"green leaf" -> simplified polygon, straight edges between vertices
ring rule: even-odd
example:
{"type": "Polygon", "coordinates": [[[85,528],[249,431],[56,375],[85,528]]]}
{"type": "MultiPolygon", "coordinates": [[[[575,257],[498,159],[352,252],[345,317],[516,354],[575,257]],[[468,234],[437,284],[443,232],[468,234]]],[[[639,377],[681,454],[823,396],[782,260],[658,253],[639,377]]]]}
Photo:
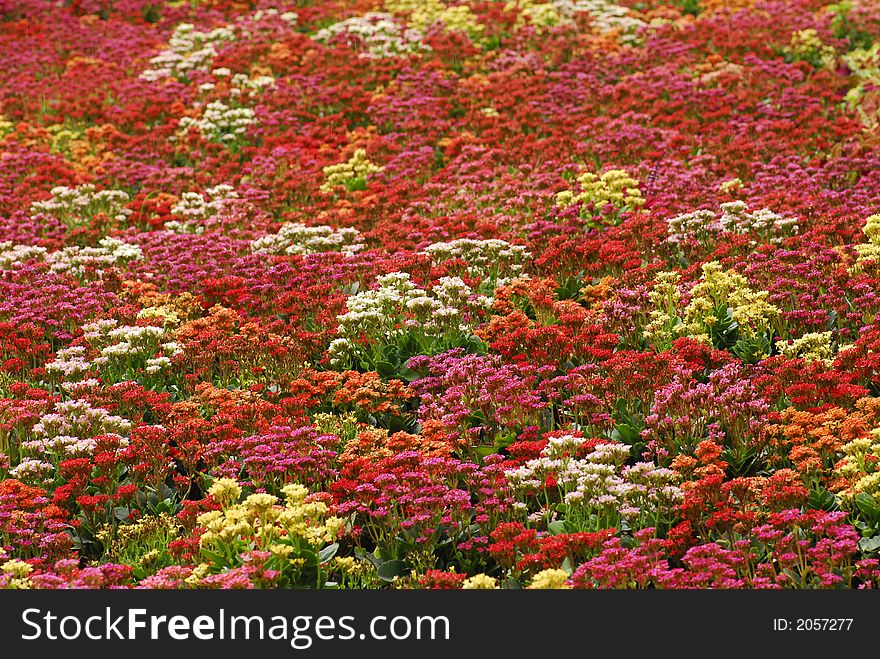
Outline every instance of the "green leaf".
{"type": "Polygon", "coordinates": [[[635,444],[641,440],[641,435],[637,429],[626,423],[616,424],[612,432],[612,438],[623,442],[629,445],[635,444]]]}
{"type": "Polygon", "coordinates": [[[810,491],[809,497],[806,505],[811,509],[829,511],[837,510],[837,499],[835,495],[826,489],[822,488],[817,488],[810,491]]]}
{"type": "Polygon", "coordinates": [[[698,15],[701,10],[700,0],[683,0],[681,4],[681,8],[682,14],[687,14],[698,15]]]}
{"type": "Polygon", "coordinates": [[[856,505],[862,513],[873,521],[880,522],[880,508],[876,499],[868,493],[863,492],[856,495],[855,500],[856,505]]]}
{"type": "Polygon", "coordinates": [[[377,556],[374,553],[366,551],[366,550],[360,547],[355,547],[354,554],[357,558],[368,561],[370,563],[377,569],[381,565],[383,561],[377,556]]]}
{"type": "Polygon", "coordinates": [[[227,561],[226,557],[218,553],[203,547],[200,550],[203,557],[207,558],[212,563],[216,566],[227,566],[227,561]]]}
{"type": "Polygon", "coordinates": [[[561,520],[557,520],[549,523],[547,527],[551,535],[557,535],[561,534],[566,533],[566,526],[565,521],[561,520]]]}
{"type": "Polygon", "coordinates": [[[394,577],[402,575],[406,569],[406,565],[405,561],[398,559],[392,559],[381,564],[377,569],[377,573],[380,578],[385,581],[392,581],[394,577]]]}
{"type": "Polygon", "coordinates": [[[838,315],[836,310],[830,310],[828,313],[828,319],[826,325],[826,329],[830,331],[836,329],[838,319],[838,315]]]}
{"type": "Polygon", "coordinates": [[[423,376],[415,371],[403,365],[398,371],[398,375],[408,382],[412,382],[421,378],[423,376]]]}
{"type": "Polygon", "coordinates": [[[317,553],[309,549],[300,549],[296,552],[296,556],[292,556],[291,561],[295,560],[300,559],[304,560],[306,565],[314,566],[319,564],[319,557],[317,553]]]}
{"type": "Polygon", "coordinates": [[[501,434],[496,434],[494,440],[493,444],[496,449],[500,449],[505,448],[513,444],[516,440],[516,434],[512,432],[501,434]]]}
{"type": "Polygon", "coordinates": [[[880,535],[869,538],[862,538],[858,544],[860,549],[864,552],[872,552],[877,551],[880,547],[880,535]]]}
{"type": "Polygon", "coordinates": [[[325,564],[335,556],[339,548],[339,543],[334,543],[320,550],[318,557],[321,565],[325,564]]]}
{"type": "Polygon", "coordinates": [[[472,449],[475,455],[481,459],[494,454],[498,453],[499,448],[494,446],[477,446],[472,449]]]}
{"type": "Polygon", "coordinates": [[[728,464],[728,471],[733,475],[738,477],[750,475],[753,475],[760,465],[761,457],[760,453],[756,448],[750,448],[735,450],[731,448],[725,449],[722,453],[722,457],[728,464]]]}
{"type": "Polygon", "coordinates": [[[467,345],[468,351],[477,354],[486,354],[488,347],[479,337],[471,335],[468,339],[467,345]]]}
{"type": "Polygon", "coordinates": [[[387,361],[377,361],[375,365],[377,373],[381,376],[385,378],[389,378],[394,376],[397,374],[397,370],[394,365],[387,361]]]}
{"type": "Polygon", "coordinates": [[[365,190],[367,186],[365,178],[361,177],[356,177],[348,180],[344,182],[344,186],[346,190],[350,192],[352,191],[365,190]]]}
{"type": "Polygon", "coordinates": [[[387,344],[382,348],[381,353],[385,358],[385,360],[394,364],[398,364],[400,361],[400,352],[397,346],[393,344],[387,344]]]}
{"type": "Polygon", "coordinates": [[[464,420],[468,423],[470,427],[483,426],[486,422],[485,416],[481,410],[475,410],[466,416],[464,420]]]}

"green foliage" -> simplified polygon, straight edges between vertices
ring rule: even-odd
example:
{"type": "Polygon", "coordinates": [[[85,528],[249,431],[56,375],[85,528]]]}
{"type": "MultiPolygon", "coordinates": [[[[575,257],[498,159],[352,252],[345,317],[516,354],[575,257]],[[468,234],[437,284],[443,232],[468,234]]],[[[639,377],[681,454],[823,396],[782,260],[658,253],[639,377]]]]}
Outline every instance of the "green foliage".
{"type": "Polygon", "coordinates": [[[846,39],[848,43],[848,50],[865,49],[870,49],[875,40],[875,36],[869,32],[858,28],[850,21],[850,13],[853,8],[853,2],[848,0],[826,6],[824,10],[832,14],[831,25],[834,36],[839,39],[846,39]]]}

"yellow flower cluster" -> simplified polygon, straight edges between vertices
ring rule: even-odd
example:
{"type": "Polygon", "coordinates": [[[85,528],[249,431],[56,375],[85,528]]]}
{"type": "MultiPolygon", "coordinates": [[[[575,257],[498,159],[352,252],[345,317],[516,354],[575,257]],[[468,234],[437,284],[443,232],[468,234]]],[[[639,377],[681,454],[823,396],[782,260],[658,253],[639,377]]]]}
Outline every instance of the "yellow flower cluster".
{"type": "Polygon", "coordinates": [[[357,589],[369,589],[378,587],[380,581],[376,573],[375,567],[367,561],[350,556],[337,556],[328,564],[328,571],[333,574],[340,588],[357,589]]]}
{"type": "Polygon", "coordinates": [[[200,545],[224,554],[231,543],[242,542],[248,544],[253,540],[256,549],[269,551],[280,556],[285,556],[293,551],[293,547],[284,548],[285,544],[303,541],[315,547],[334,542],[345,525],[344,519],[328,515],[329,509],[325,503],[318,501],[307,501],[308,489],[301,484],[289,484],[282,488],[286,505],[280,506],[278,497],[264,493],[251,494],[240,503],[235,503],[242,491],[234,480],[223,478],[214,482],[208,492],[223,502],[223,509],[204,513],[198,517],[199,523],[206,528],[200,539],[200,545]]]}
{"type": "Polygon", "coordinates": [[[876,42],[869,48],[858,48],[851,51],[842,57],[844,61],[851,72],[857,79],[864,81],[868,81],[876,79],[880,74],[880,42],[876,42]]]}
{"type": "Polygon", "coordinates": [[[750,287],[746,278],[735,272],[724,271],[718,261],[703,263],[701,280],[691,290],[691,301],[685,309],[683,318],[684,333],[692,338],[705,342],[710,342],[709,332],[716,321],[714,313],[719,306],[724,305],[729,309],[733,320],[737,323],[740,335],[747,337],[753,337],[758,333],[769,328],[782,312],[768,301],[769,293],[765,291],[755,291],[750,287]]]}
{"type": "Polygon", "coordinates": [[[456,31],[465,32],[473,37],[478,36],[486,27],[479,23],[476,16],[467,5],[447,6],[438,0],[386,0],[384,4],[385,10],[394,13],[409,13],[408,23],[411,28],[423,32],[436,23],[441,23],[446,31],[456,31]]]}
{"type": "Polygon", "coordinates": [[[237,502],[242,492],[242,490],[238,482],[230,478],[221,478],[214,481],[207,492],[222,503],[221,504],[227,507],[237,502]]]}
{"type": "Polygon", "coordinates": [[[364,561],[351,556],[340,557],[338,556],[333,559],[333,565],[335,569],[344,574],[351,577],[358,577],[372,574],[375,570],[370,564],[364,561]]]}
{"type": "Polygon", "coordinates": [[[718,188],[720,192],[731,192],[735,190],[739,189],[743,187],[743,183],[741,179],[737,177],[724,181],[720,184],[718,188]]]}
{"type": "Polygon", "coordinates": [[[141,301],[145,305],[138,313],[138,318],[158,321],[156,325],[161,325],[166,329],[176,329],[182,322],[200,316],[201,306],[197,298],[190,293],[185,292],[176,296],[156,294],[141,296],[141,301]]]}
{"type": "Polygon", "coordinates": [[[857,261],[850,269],[851,274],[857,274],[862,271],[864,263],[870,261],[880,264],[880,214],[875,214],[868,217],[862,231],[868,239],[867,243],[860,244],[855,246],[857,254],[857,261]]]}
{"type": "Polygon", "coordinates": [[[756,4],[757,0],[700,0],[699,4],[701,15],[718,12],[732,13],[739,10],[750,8],[756,4]]]}
{"type": "Polygon", "coordinates": [[[108,524],[99,529],[95,536],[104,546],[106,554],[112,561],[134,566],[151,567],[167,547],[168,543],[174,540],[178,535],[181,527],[169,514],[145,516],[134,523],[115,527],[108,524]]]}
{"type": "Polygon", "coordinates": [[[331,192],[335,186],[346,186],[357,180],[364,180],[368,175],[381,172],[385,168],[372,163],[368,160],[365,149],[357,149],[348,161],[324,167],[323,172],[328,180],[319,188],[324,192],[331,192]]]}
{"type": "Polygon", "coordinates": [[[7,589],[28,589],[32,586],[28,576],[33,570],[33,566],[19,559],[11,559],[0,565],[0,570],[4,575],[8,575],[10,578],[6,585],[7,589]]]}
{"type": "Polygon", "coordinates": [[[852,87],[846,95],[846,100],[849,106],[857,112],[863,124],[866,129],[875,129],[880,121],[880,116],[877,112],[880,80],[880,42],[876,42],[869,48],[857,48],[844,55],[842,59],[853,76],[859,83],[852,87]]]}
{"type": "Polygon", "coordinates": [[[0,139],[1,139],[14,130],[15,126],[13,122],[9,121],[0,113],[0,139]]]}
{"type": "Polygon", "coordinates": [[[804,334],[801,338],[788,341],[777,341],[776,346],[780,353],[789,358],[802,358],[808,362],[821,361],[830,365],[833,360],[833,353],[831,345],[832,332],[827,331],[804,334]]]}
{"type": "Polygon", "coordinates": [[[655,284],[649,295],[649,300],[651,304],[651,311],[649,315],[649,321],[644,330],[644,338],[659,351],[669,348],[681,324],[677,314],[680,303],[680,292],[678,286],[681,277],[678,273],[670,271],[659,272],[655,277],[655,284]]]}
{"type": "Polygon", "coordinates": [[[191,586],[197,586],[201,585],[202,580],[210,574],[210,566],[205,563],[201,563],[194,568],[189,576],[184,581],[191,586]]]}
{"type": "Polygon", "coordinates": [[[822,41],[815,29],[810,28],[797,31],[792,34],[789,45],[784,48],[784,52],[795,60],[807,61],[818,67],[831,67],[836,60],[836,53],[833,47],[829,46],[822,41]]]}
{"type": "Polygon", "coordinates": [[[85,134],[85,130],[77,127],[73,127],[63,124],[53,124],[46,127],[50,135],[50,147],[53,152],[69,155],[70,150],[74,147],[80,147],[88,142],[84,141],[85,134]]]}
{"type": "MultiPolygon", "coordinates": [[[[646,340],[659,351],[669,348],[673,339],[685,336],[707,343],[711,343],[711,331],[717,321],[716,310],[725,307],[729,310],[732,320],[737,322],[739,336],[751,338],[770,328],[782,312],[768,301],[769,293],[765,291],[754,291],[743,276],[735,272],[724,271],[717,261],[703,264],[701,279],[692,287],[690,303],[680,312],[681,295],[679,290],[680,274],[670,271],[659,272],[655,277],[653,289],[648,294],[651,310],[643,333],[646,340]]],[[[790,356],[798,355],[810,359],[831,359],[830,333],[807,335],[790,343],[778,342],[779,349],[790,356]]]]}
{"type": "Polygon", "coordinates": [[[568,589],[569,587],[566,583],[570,575],[564,570],[551,568],[540,571],[534,576],[530,584],[527,589],[568,589]]]}
{"type": "Polygon", "coordinates": [[[880,247],[880,215],[875,214],[868,217],[865,225],[863,228],[863,232],[868,238],[871,244],[880,247]]]}
{"type": "Polygon", "coordinates": [[[464,580],[462,584],[462,589],[498,589],[498,584],[496,579],[483,573],[480,573],[464,580]]]}
{"type": "Polygon", "coordinates": [[[340,438],[346,443],[355,439],[359,430],[359,424],[357,419],[357,415],[353,412],[347,412],[343,414],[325,413],[316,413],[314,416],[314,424],[318,431],[324,434],[330,434],[340,438]]]}
{"type": "Polygon", "coordinates": [[[645,201],[638,187],[638,181],[629,176],[625,170],[613,169],[604,173],[600,176],[588,171],[577,178],[580,190],[577,194],[569,190],[559,192],[556,196],[556,205],[567,207],[579,202],[588,203],[592,202],[599,210],[610,203],[618,209],[628,208],[633,209],[644,205],[645,201]]]}
{"type": "Polygon", "coordinates": [[[154,321],[158,324],[167,329],[175,329],[180,325],[181,319],[173,309],[168,306],[163,305],[155,307],[147,307],[138,312],[137,319],[148,319],[154,321]]]}
{"type": "Polygon", "coordinates": [[[868,437],[859,437],[849,442],[842,447],[844,456],[835,469],[835,473],[842,479],[850,484],[849,488],[839,493],[842,501],[846,504],[851,504],[855,496],[862,493],[868,494],[876,498],[880,498],[880,471],[876,466],[880,456],[880,428],[872,430],[868,437]]]}
{"type": "Polygon", "coordinates": [[[514,28],[519,29],[528,23],[535,27],[536,34],[541,34],[544,28],[556,26],[563,22],[564,18],[560,13],[556,5],[550,2],[540,3],[533,0],[512,0],[505,5],[505,11],[518,11],[518,16],[514,28]]]}

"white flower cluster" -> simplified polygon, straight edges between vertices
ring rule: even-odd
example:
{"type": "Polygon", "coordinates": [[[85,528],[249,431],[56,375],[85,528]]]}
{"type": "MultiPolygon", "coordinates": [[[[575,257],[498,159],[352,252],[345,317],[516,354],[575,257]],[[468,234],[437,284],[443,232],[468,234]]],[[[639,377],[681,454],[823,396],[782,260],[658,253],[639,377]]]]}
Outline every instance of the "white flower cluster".
{"type": "Polygon", "coordinates": [[[170,77],[186,82],[191,71],[198,70],[207,71],[214,58],[218,53],[217,48],[235,39],[235,34],[231,26],[219,27],[207,32],[198,31],[193,24],[183,23],[176,26],[168,43],[168,48],[149,61],[153,68],[143,71],[139,77],[148,81],[155,81],[170,77]]]}
{"type": "Polygon", "coordinates": [[[256,122],[254,109],[247,107],[236,107],[228,105],[221,101],[215,100],[206,105],[199,120],[188,116],[181,117],[179,124],[181,130],[186,131],[192,128],[197,129],[207,140],[223,143],[231,143],[241,140],[246,132],[248,127],[256,122]]]}
{"type": "Polygon", "coordinates": [[[275,24],[279,18],[288,27],[295,25],[298,15],[294,12],[286,12],[280,13],[276,8],[258,9],[251,14],[238,16],[234,25],[229,24],[206,31],[197,30],[194,24],[186,23],[178,24],[174,29],[165,50],[150,60],[153,67],[141,73],[140,78],[149,81],[156,81],[171,77],[175,78],[182,82],[187,82],[191,71],[208,71],[213,60],[221,47],[239,38],[249,38],[254,32],[268,27],[259,23],[267,19],[273,19],[275,24]]]}
{"type": "Polygon", "coordinates": [[[636,34],[639,29],[649,24],[631,14],[628,8],[606,0],[552,0],[543,3],[532,0],[515,0],[507,3],[506,10],[518,9],[522,17],[527,17],[529,22],[540,33],[544,28],[559,25],[571,25],[577,13],[590,13],[592,26],[601,32],[620,31],[623,43],[633,43],[638,41],[636,34]]]}
{"type": "Polygon", "coordinates": [[[82,377],[88,373],[91,368],[91,363],[85,358],[86,348],[83,346],[72,346],[58,351],[52,361],[45,364],[45,370],[48,375],[57,377],[67,383],[79,381],[82,377]]]}
{"type": "Polygon", "coordinates": [[[453,259],[460,259],[468,263],[468,275],[473,276],[489,277],[496,285],[504,285],[522,272],[524,265],[531,257],[531,253],[523,246],[515,245],[499,239],[480,240],[463,238],[448,242],[438,242],[427,247],[425,251],[430,254],[436,263],[453,259]],[[503,274],[504,278],[499,277],[503,274]]]}
{"type": "Polygon", "coordinates": [[[667,219],[668,229],[668,243],[680,243],[689,238],[694,238],[704,241],[720,232],[722,227],[715,212],[707,209],[702,209],[686,213],[667,219]]]}
{"type": "Polygon", "coordinates": [[[171,366],[171,357],[183,352],[178,344],[172,341],[162,341],[168,337],[165,328],[152,325],[136,326],[119,326],[115,319],[104,319],[83,326],[84,336],[92,348],[100,350],[100,355],[90,363],[104,369],[137,368],[142,365],[148,374],[154,374],[171,366]]]}
{"type": "Polygon", "coordinates": [[[337,365],[358,352],[356,342],[359,337],[365,335],[380,342],[389,342],[409,331],[428,337],[442,337],[450,334],[469,333],[474,325],[477,312],[492,307],[492,298],[477,294],[458,277],[444,277],[429,290],[421,289],[411,281],[408,273],[394,272],[377,277],[379,288],[351,295],[347,301],[348,312],[338,316],[340,337],[331,342],[329,349],[332,364],[337,365]]]}
{"type": "Polygon", "coordinates": [[[198,90],[204,94],[214,91],[220,83],[229,96],[223,100],[212,100],[202,109],[200,118],[184,117],[179,122],[180,130],[185,132],[192,128],[197,129],[206,139],[228,145],[241,141],[248,127],[255,122],[255,113],[251,107],[247,107],[243,97],[275,86],[275,79],[268,75],[252,77],[242,72],[235,73],[226,67],[211,68],[219,47],[240,38],[248,38],[254,30],[262,29],[257,23],[268,17],[277,17],[289,24],[296,22],[296,14],[292,12],[279,13],[277,9],[265,9],[237,19],[236,25],[228,25],[205,32],[196,30],[194,25],[187,23],[181,24],[176,27],[166,50],[150,61],[156,67],[143,72],[141,78],[152,81],[173,77],[182,82],[189,82],[190,73],[197,70],[205,73],[202,79],[212,76],[214,80],[207,79],[199,84],[198,90]]]}
{"type": "Polygon", "coordinates": [[[230,184],[220,184],[206,189],[204,193],[192,192],[184,192],[179,200],[171,209],[171,213],[179,217],[183,217],[183,221],[169,221],[164,224],[165,229],[178,233],[203,233],[204,227],[199,223],[215,215],[220,211],[227,200],[237,198],[238,194],[230,184]]]}
{"type": "Polygon", "coordinates": [[[45,260],[49,263],[52,271],[68,273],[77,277],[82,277],[88,267],[95,268],[96,274],[100,276],[103,268],[126,264],[130,262],[144,259],[141,247],[110,237],[100,239],[98,247],[88,247],[70,246],[46,255],[45,260]]]}
{"type": "MultiPolygon", "coordinates": [[[[258,22],[267,17],[272,17],[277,16],[282,20],[288,23],[291,27],[295,25],[298,17],[297,12],[288,11],[280,13],[276,8],[257,9],[253,14],[238,17],[236,20],[240,22],[258,22]]],[[[249,34],[246,27],[244,29],[245,34],[249,34]]]]}
{"type": "MultiPolygon", "coordinates": [[[[224,67],[212,69],[211,74],[216,78],[229,78],[229,97],[240,97],[245,92],[260,92],[266,89],[270,89],[275,87],[276,81],[274,77],[267,75],[262,75],[251,79],[247,74],[241,73],[237,73],[233,74],[231,70],[224,67]]],[[[216,82],[205,82],[199,85],[199,90],[204,93],[212,92],[217,86],[216,82]]]]}
{"type": "Polygon", "coordinates": [[[266,235],[251,242],[251,248],[254,253],[283,254],[309,254],[319,252],[338,251],[348,256],[360,251],[365,246],[359,241],[360,232],[353,228],[344,228],[334,229],[327,225],[309,226],[299,223],[284,223],[278,233],[266,235]]]}
{"type": "Polygon", "coordinates": [[[237,73],[231,76],[230,84],[232,88],[229,93],[233,96],[239,95],[244,91],[258,92],[267,89],[275,88],[276,83],[275,78],[268,75],[261,75],[251,79],[247,74],[241,73],[237,73]]]}
{"type": "Polygon", "coordinates": [[[73,188],[65,186],[57,186],[50,191],[52,196],[49,200],[32,202],[31,213],[42,213],[55,217],[69,226],[78,226],[87,224],[95,215],[102,212],[112,219],[123,222],[131,215],[132,211],[124,207],[129,201],[129,195],[123,191],[114,189],[98,191],[93,184],[84,184],[73,188]]]}
{"type": "Polygon", "coordinates": [[[103,268],[125,264],[135,260],[141,260],[143,256],[141,247],[113,238],[107,237],[100,240],[98,247],[89,247],[71,246],[49,253],[45,248],[25,245],[14,245],[8,242],[0,244],[0,270],[10,269],[16,264],[33,259],[49,263],[52,271],[68,273],[79,278],[85,274],[87,268],[92,267],[99,277],[103,268]]]}
{"type": "Polygon", "coordinates": [[[33,485],[49,485],[53,480],[55,467],[52,463],[39,459],[26,457],[21,459],[18,465],[9,470],[9,476],[25,483],[33,485]]]}
{"type": "Polygon", "coordinates": [[[797,218],[783,216],[771,210],[765,208],[750,213],[744,201],[734,201],[721,204],[722,214],[719,221],[723,230],[741,234],[753,232],[766,237],[773,242],[779,242],[784,237],[797,234],[799,230],[797,218]]]}
{"type": "Polygon", "coordinates": [[[53,412],[44,414],[32,429],[33,439],[21,443],[20,447],[24,457],[18,465],[10,470],[10,476],[31,483],[40,483],[55,470],[51,463],[74,457],[87,457],[93,454],[96,445],[95,436],[110,434],[117,435],[120,446],[127,446],[127,441],[123,436],[130,431],[132,424],[125,418],[113,415],[103,408],[93,408],[85,399],[56,403],[53,412]]]}
{"type": "Polygon", "coordinates": [[[105,340],[109,340],[111,344],[101,349],[102,355],[141,353],[145,354],[153,350],[164,336],[165,332],[164,328],[150,325],[144,326],[128,326],[124,325],[110,329],[101,328],[96,331],[91,331],[91,325],[84,335],[89,342],[95,344],[101,343],[105,340]]]}
{"type": "MultiPolygon", "coordinates": [[[[582,520],[586,525],[599,523],[599,527],[607,528],[622,519],[632,526],[650,525],[659,513],[669,513],[673,506],[683,498],[683,492],[676,484],[677,474],[671,470],[659,467],[649,462],[640,462],[630,466],[624,466],[631,450],[627,445],[616,443],[600,444],[583,459],[575,457],[584,438],[567,435],[550,439],[540,456],[519,467],[505,472],[508,483],[518,499],[517,508],[528,509],[528,501],[535,500],[535,493],[544,490],[549,476],[556,481],[556,487],[566,507],[566,521],[582,520]]],[[[546,517],[548,511],[538,510],[536,518],[546,517]]]]}
{"type": "Polygon", "coordinates": [[[712,211],[704,209],[684,214],[668,219],[668,242],[679,243],[688,238],[706,239],[723,231],[740,234],[753,233],[773,243],[778,243],[785,237],[797,234],[800,229],[797,218],[783,216],[769,209],[761,209],[750,213],[745,202],[739,200],[720,204],[721,216],[712,211]]]}
{"type": "MultiPolygon", "coordinates": [[[[228,95],[225,101],[216,99],[207,103],[202,110],[200,118],[182,117],[179,123],[180,130],[184,132],[195,127],[208,140],[228,145],[242,140],[248,126],[256,122],[254,109],[247,106],[248,100],[246,96],[275,87],[275,78],[265,75],[252,78],[242,73],[233,74],[228,68],[219,68],[212,71],[215,78],[230,78],[225,88],[228,95]]],[[[214,82],[203,82],[198,89],[205,94],[213,91],[218,85],[214,82]]],[[[196,107],[202,106],[202,102],[197,102],[196,107]]]]}
{"type": "Polygon", "coordinates": [[[342,34],[347,44],[361,51],[359,55],[362,58],[385,58],[401,56],[430,50],[430,48],[422,43],[423,34],[418,30],[406,28],[393,14],[381,12],[370,12],[363,15],[347,19],[320,30],[312,36],[314,40],[325,43],[342,34]]]}
{"type": "Polygon", "coordinates": [[[555,4],[566,11],[579,12],[588,11],[592,18],[592,26],[602,32],[621,31],[621,40],[625,43],[634,43],[638,41],[636,33],[648,24],[644,21],[631,15],[629,8],[604,0],[556,0],[555,4]]]}
{"type": "Polygon", "coordinates": [[[16,244],[6,240],[6,242],[0,242],[0,270],[9,270],[15,265],[26,262],[32,259],[39,260],[43,260],[47,253],[47,249],[42,247],[16,244]]]}

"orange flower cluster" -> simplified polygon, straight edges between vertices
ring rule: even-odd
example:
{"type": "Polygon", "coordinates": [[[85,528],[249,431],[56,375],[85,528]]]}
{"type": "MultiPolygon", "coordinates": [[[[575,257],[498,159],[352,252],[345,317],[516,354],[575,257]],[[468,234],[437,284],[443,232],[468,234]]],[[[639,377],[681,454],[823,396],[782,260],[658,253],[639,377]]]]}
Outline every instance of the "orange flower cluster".
{"type": "Polygon", "coordinates": [[[360,373],[356,371],[346,371],[338,374],[337,387],[332,399],[333,404],[344,410],[348,410],[356,408],[371,413],[396,413],[401,411],[404,403],[413,396],[408,388],[402,381],[394,379],[384,382],[377,372],[360,373]]]}
{"type": "Polygon", "coordinates": [[[406,451],[416,451],[431,456],[451,456],[455,451],[463,446],[464,440],[458,433],[450,432],[442,422],[437,420],[428,420],[423,425],[420,434],[412,434],[402,431],[391,434],[385,429],[377,428],[367,428],[358,433],[357,437],[348,443],[339,456],[339,462],[344,465],[360,458],[372,461],[390,457],[406,451]]]}
{"type": "Polygon", "coordinates": [[[768,426],[771,448],[779,462],[789,462],[803,477],[817,479],[830,489],[838,490],[845,485],[834,481],[834,469],[842,455],[842,446],[855,439],[867,436],[871,429],[880,425],[880,399],[867,397],[858,400],[854,411],[831,406],[815,411],[808,411],[786,408],[781,414],[781,422],[768,426]]]}

